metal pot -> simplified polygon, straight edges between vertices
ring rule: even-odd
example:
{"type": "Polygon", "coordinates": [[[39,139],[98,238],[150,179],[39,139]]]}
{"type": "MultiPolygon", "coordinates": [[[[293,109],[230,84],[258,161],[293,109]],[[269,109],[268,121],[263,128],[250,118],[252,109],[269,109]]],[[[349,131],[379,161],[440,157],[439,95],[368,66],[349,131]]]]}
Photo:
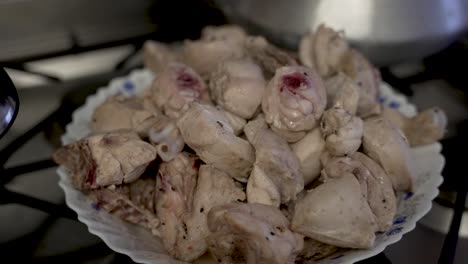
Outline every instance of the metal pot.
{"type": "Polygon", "coordinates": [[[296,49],[301,35],[309,29],[315,29],[321,22],[339,30],[344,30],[349,41],[360,50],[377,65],[388,65],[423,58],[444,48],[450,44],[468,28],[468,0],[345,0],[297,0],[293,1],[287,0],[270,1],[266,0],[215,0],[218,5],[232,22],[243,25],[252,33],[264,35],[278,45],[291,49],[296,49]]]}

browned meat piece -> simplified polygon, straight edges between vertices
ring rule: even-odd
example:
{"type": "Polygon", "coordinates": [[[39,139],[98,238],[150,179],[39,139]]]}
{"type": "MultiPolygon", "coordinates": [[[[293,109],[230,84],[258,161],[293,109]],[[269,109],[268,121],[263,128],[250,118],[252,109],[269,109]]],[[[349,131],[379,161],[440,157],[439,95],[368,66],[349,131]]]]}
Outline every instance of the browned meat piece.
{"type": "Polygon", "coordinates": [[[154,179],[139,179],[134,182],[117,186],[111,186],[104,188],[96,189],[89,191],[88,195],[96,204],[97,208],[101,208],[110,213],[125,221],[136,224],[149,229],[155,235],[160,235],[158,230],[159,220],[156,216],[156,209],[154,204],[156,183],[154,179]]]}
{"type": "Polygon", "coordinates": [[[260,204],[234,203],[215,207],[209,212],[208,219],[208,226],[212,234],[208,239],[209,249],[214,258],[220,263],[245,263],[249,264],[262,263],[273,263],[283,264],[294,263],[295,258],[302,249],[303,245],[303,236],[292,232],[289,228],[289,221],[284,217],[279,209],[272,206],[260,204]]]}
{"type": "Polygon", "coordinates": [[[265,119],[274,131],[283,137],[289,142],[296,142],[305,136],[306,132],[317,126],[327,104],[326,91],[321,79],[312,69],[300,66],[290,66],[280,68],[276,71],[275,75],[268,85],[262,103],[262,108],[265,115],[265,119]]]}
{"type": "Polygon", "coordinates": [[[93,135],[78,141],[62,147],[53,154],[54,161],[68,169],[72,178],[72,183],[79,190],[92,189],[105,186],[132,182],[138,178],[144,171],[148,164],[156,158],[156,151],[152,145],[141,140],[136,133],[129,131],[116,131],[108,133],[93,135]]]}
{"type": "Polygon", "coordinates": [[[150,95],[155,105],[166,115],[172,118],[178,118],[187,110],[192,102],[197,102],[210,103],[208,89],[205,83],[197,73],[191,68],[183,64],[177,63],[170,63],[155,79],[151,87],[150,95]]]}

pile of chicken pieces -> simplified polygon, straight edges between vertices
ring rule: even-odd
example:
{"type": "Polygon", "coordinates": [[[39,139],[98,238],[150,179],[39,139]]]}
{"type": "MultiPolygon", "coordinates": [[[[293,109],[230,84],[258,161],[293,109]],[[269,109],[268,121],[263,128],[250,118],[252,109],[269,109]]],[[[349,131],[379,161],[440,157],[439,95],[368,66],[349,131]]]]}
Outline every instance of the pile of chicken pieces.
{"type": "Polygon", "coordinates": [[[126,221],[143,226],[162,239],[165,249],[176,259],[191,262],[208,252],[218,263],[293,263],[323,258],[342,248],[366,249],[373,246],[376,232],[384,232],[390,228],[397,209],[396,192],[413,190],[415,175],[409,147],[432,143],[442,138],[447,122],[444,112],[437,108],[428,109],[411,118],[378,103],[380,79],[379,73],[360,53],[349,46],[343,34],[323,25],[303,36],[297,55],[274,46],[262,37],[249,35],[237,26],[227,25],[218,27],[205,27],[200,40],[187,40],[179,47],[148,40],[144,47],[145,65],[157,75],[152,84],[142,95],[130,98],[119,95],[109,98],[95,110],[90,126],[93,133],[85,138],[61,148],[53,156],[55,161],[68,169],[74,186],[85,193],[102,208],[126,221]],[[149,173],[147,167],[158,168],[149,173]]]}

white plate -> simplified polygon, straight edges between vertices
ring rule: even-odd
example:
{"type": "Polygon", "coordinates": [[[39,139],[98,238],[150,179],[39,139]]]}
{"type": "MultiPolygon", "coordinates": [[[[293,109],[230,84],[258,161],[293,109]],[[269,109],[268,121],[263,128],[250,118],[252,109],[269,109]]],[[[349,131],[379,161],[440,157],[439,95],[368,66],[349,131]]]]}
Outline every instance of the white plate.
{"type": "MultiPolygon", "coordinates": [[[[388,246],[400,240],[404,234],[414,229],[416,222],[424,216],[431,208],[431,202],[438,194],[438,187],[443,181],[441,174],[445,161],[440,152],[442,146],[438,143],[412,149],[417,175],[414,193],[400,194],[398,198],[399,202],[397,214],[389,232],[378,234],[373,248],[366,250],[353,250],[337,253],[318,262],[322,264],[337,263],[352,263],[375,255],[381,252],[388,246]]],[[[57,171],[60,176],[59,184],[64,191],[67,205],[77,213],[79,220],[88,226],[90,232],[100,237],[114,251],[130,256],[134,261],[142,263],[183,263],[175,260],[166,254],[160,239],[151,235],[149,231],[123,221],[103,211],[99,211],[81,192],[73,188],[68,174],[61,166],[57,171]]],[[[133,71],[129,76],[115,79],[106,87],[99,89],[97,93],[88,97],[85,104],[73,113],[72,122],[67,126],[65,134],[62,138],[62,143],[67,144],[87,136],[90,131],[88,125],[94,109],[110,96],[119,93],[130,96],[140,93],[150,84],[154,77],[150,71],[145,69],[133,71]]],[[[381,88],[381,102],[399,110],[406,115],[413,116],[416,112],[415,107],[409,103],[405,97],[395,93],[389,86],[384,84],[381,88]]]]}

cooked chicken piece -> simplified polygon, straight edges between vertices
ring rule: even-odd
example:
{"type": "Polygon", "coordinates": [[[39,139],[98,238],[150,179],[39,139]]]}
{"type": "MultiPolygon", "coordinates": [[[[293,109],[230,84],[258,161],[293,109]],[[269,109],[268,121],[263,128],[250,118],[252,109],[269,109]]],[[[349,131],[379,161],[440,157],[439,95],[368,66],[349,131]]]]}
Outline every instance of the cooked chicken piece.
{"type": "Polygon", "coordinates": [[[303,236],[289,231],[289,222],[282,214],[279,209],[269,205],[257,204],[233,203],[212,208],[208,215],[208,226],[212,234],[208,238],[209,249],[214,258],[220,263],[238,263],[243,260],[246,264],[263,263],[276,263],[281,264],[294,263],[295,258],[302,249],[303,245],[303,236]]]}
{"type": "Polygon", "coordinates": [[[143,137],[147,136],[148,130],[157,120],[161,114],[155,111],[151,111],[145,108],[143,100],[141,98],[133,97],[126,97],[122,95],[116,95],[108,98],[104,103],[97,107],[93,114],[91,124],[91,130],[95,133],[100,133],[113,131],[123,129],[130,129],[136,131],[139,135],[143,137]]]}
{"type": "Polygon", "coordinates": [[[364,153],[380,164],[392,181],[393,187],[396,191],[411,191],[413,188],[413,183],[416,174],[413,167],[408,143],[402,132],[383,117],[372,117],[364,120],[363,141],[363,147],[364,153]]]}
{"type": "Polygon", "coordinates": [[[246,121],[246,120],[228,111],[225,111],[222,107],[218,106],[216,107],[226,118],[226,119],[231,126],[235,135],[237,136],[241,134],[243,131],[243,129],[247,122],[246,121]]]}
{"type": "Polygon", "coordinates": [[[304,181],[304,185],[309,184],[319,176],[322,169],[320,158],[322,154],[325,150],[325,142],[322,136],[322,134],[319,128],[316,128],[311,131],[303,138],[297,142],[291,145],[292,150],[298,158],[299,160],[304,181]]]}
{"type": "Polygon", "coordinates": [[[240,27],[236,25],[223,25],[221,26],[207,26],[202,29],[201,38],[203,40],[211,41],[216,40],[221,40],[233,42],[237,43],[242,44],[247,36],[247,33],[240,27]]]}
{"type": "Polygon", "coordinates": [[[149,40],[144,43],[143,48],[143,57],[144,65],[148,68],[155,73],[159,74],[167,65],[173,62],[182,62],[182,59],[179,53],[175,48],[163,43],[151,40],[149,40]]]}
{"type": "Polygon", "coordinates": [[[68,169],[71,176],[73,185],[80,190],[90,189],[117,184],[128,183],[137,179],[144,171],[148,164],[156,158],[156,151],[152,145],[141,140],[136,133],[129,131],[115,131],[107,133],[93,135],[78,141],[62,147],[53,154],[54,161],[68,169]]]}
{"type": "Polygon", "coordinates": [[[357,51],[349,47],[342,33],[339,33],[321,24],[315,34],[307,33],[303,38],[300,44],[299,51],[300,58],[303,64],[316,69],[322,78],[327,79],[340,72],[344,73],[352,79],[359,87],[359,100],[357,112],[358,116],[363,117],[367,117],[380,112],[380,106],[377,100],[380,83],[380,75],[377,69],[370,63],[357,51]]]}
{"type": "Polygon", "coordinates": [[[366,96],[361,90],[360,95],[360,97],[358,105],[358,109],[356,115],[364,119],[372,116],[381,114],[382,109],[382,105],[378,102],[376,98],[368,96],[366,96]]]}
{"type": "Polygon", "coordinates": [[[379,88],[381,82],[380,75],[377,69],[366,60],[365,57],[356,50],[350,49],[344,59],[342,66],[342,71],[352,79],[354,80],[359,87],[360,95],[357,112],[357,115],[364,118],[374,114],[379,114],[381,110],[378,102],[379,88]]]}
{"type": "Polygon", "coordinates": [[[328,177],[325,182],[314,189],[308,191],[303,199],[297,201],[291,225],[292,230],[306,236],[324,243],[340,247],[353,248],[369,248],[373,245],[377,228],[375,217],[372,212],[367,201],[366,197],[362,195],[361,187],[359,181],[351,174],[347,173],[338,178],[328,177]]]}
{"type": "Polygon", "coordinates": [[[304,35],[299,46],[299,55],[301,62],[305,65],[316,69],[322,78],[327,78],[337,73],[341,63],[346,53],[349,49],[348,43],[346,41],[343,33],[336,32],[336,31],[321,24],[315,33],[309,32],[304,35]]]}
{"type": "Polygon", "coordinates": [[[249,203],[264,203],[278,207],[280,203],[285,203],[296,200],[296,196],[304,187],[304,182],[303,177],[300,171],[300,164],[298,159],[292,151],[286,141],[270,130],[268,128],[262,116],[252,121],[245,126],[244,131],[249,141],[255,148],[255,164],[247,186],[247,197],[249,203]],[[280,199],[278,201],[278,193],[280,199]]]}
{"type": "Polygon", "coordinates": [[[88,193],[88,197],[96,203],[96,208],[101,210],[101,208],[123,220],[131,223],[139,225],[152,231],[153,235],[159,235],[158,227],[159,225],[159,220],[156,216],[155,203],[154,205],[156,183],[154,179],[147,178],[149,179],[139,179],[131,183],[117,186],[113,185],[108,187],[92,190],[88,193]]]}
{"type": "Polygon", "coordinates": [[[286,66],[293,66],[298,65],[296,59],[287,52],[275,46],[267,41],[264,37],[258,36],[251,36],[246,38],[245,43],[245,50],[248,56],[256,63],[261,67],[266,78],[270,79],[276,72],[280,68],[286,66]]]}
{"type": "Polygon", "coordinates": [[[381,81],[379,72],[361,53],[354,49],[350,49],[346,54],[341,68],[345,74],[349,76],[351,79],[355,80],[357,84],[361,89],[363,93],[368,95],[373,98],[377,98],[379,91],[379,86],[381,81]]]}
{"type": "Polygon", "coordinates": [[[266,172],[257,165],[255,163],[252,171],[248,180],[247,187],[246,186],[247,199],[249,203],[258,203],[262,204],[271,205],[275,207],[279,207],[281,203],[281,196],[280,191],[278,187],[272,180],[269,176],[264,173],[266,172]]]}
{"type": "Polygon", "coordinates": [[[310,130],[317,125],[324,111],[327,101],[325,88],[319,76],[312,69],[300,66],[289,66],[280,68],[277,70],[275,75],[268,85],[262,103],[262,108],[265,115],[265,120],[272,128],[272,130],[284,137],[289,142],[296,142],[305,136],[306,131],[310,130]]]}
{"type": "Polygon", "coordinates": [[[228,111],[246,119],[250,119],[256,112],[261,104],[266,84],[263,74],[259,66],[247,60],[230,60],[221,63],[216,70],[211,76],[209,86],[213,100],[228,111]]]}
{"type": "Polygon", "coordinates": [[[183,149],[185,144],[179,130],[176,125],[174,120],[172,120],[162,115],[154,125],[150,128],[148,133],[150,142],[155,145],[158,154],[162,160],[167,162],[171,160],[180,153],[183,149]]]}
{"type": "Polygon", "coordinates": [[[325,85],[327,94],[327,101],[328,103],[327,108],[338,107],[342,108],[351,114],[355,115],[357,111],[359,99],[359,88],[355,82],[342,72],[339,73],[330,78],[325,81],[325,85]]]}
{"type": "Polygon", "coordinates": [[[213,207],[230,203],[237,201],[242,201],[246,199],[245,194],[240,185],[235,182],[232,178],[225,173],[209,165],[201,165],[199,172],[198,180],[193,200],[193,207],[192,214],[185,219],[184,222],[187,228],[187,235],[185,240],[181,241],[180,246],[187,249],[181,259],[188,261],[192,261],[205,253],[207,249],[206,239],[210,234],[207,223],[207,215],[213,207]]]}
{"type": "Polygon", "coordinates": [[[360,161],[363,166],[369,171],[372,178],[362,178],[367,180],[367,196],[370,207],[376,218],[377,223],[379,227],[379,231],[387,231],[391,226],[397,210],[397,203],[391,180],[382,168],[374,161],[362,153],[357,152],[351,157],[354,159],[360,161]]]}
{"type": "Polygon", "coordinates": [[[444,112],[444,111],[437,107],[430,108],[411,118],[405,116],[398,111],[387,107],[383,107],[382,116],[391,122],[401,130],[403,131],[411,146],[416,146],[430,144],[442,139],[446,130],[447,122],[447,117],[444,112]]]}
{"type": "Polygon", "coordinates": [[[227,60],[244,58],[245,52],[242,43],[234,41],[230,41],[229,39],[216,39],[214,40],[198,40],[194,41],[188,40],[184,41],[182,49],[183,58],[186,63],[195,69],[204,79],[208,79],[213,71],[214,72],[220,63],[227,60]]]}
{"type": "Polygon", "coordinates": [[[363,121],[358,117],[354,116],[342,108],[334,107],[324,112],[321,123],[321,131],[324,138],[327,151],[332,155],[337,156],[345,156],[350,155],[357,151],[361,144],[363,131],[363,121]]]}
{"type": "Polygon", "coordinates": [[[313,264],[317,261],[333,254],[340,249],[335,246],[331,245],[319,242],[319,241],[305,237],[304,242],[304,247],[300,254],[296,257],[296,263],[313,264]]]}
{"type": "Polygon", "coordinates": [[[151,88],[151,96],[154,103],[158,108],[162,110],[164,114],[172,118],[178,118],[187,110],[192,102],[197,102],[210,103],[208,88],[205,83],[197,73],[191,68],[183,64],[177,63],[171,63],[158,75],[153,82],[151,88]]]}
{"type": "Polygon", "coordinates": [[[236,136],[232,127],[223,111],[221,111],[212,106],[193,103],[190,109],[177,121],[177,125],[187,145],[193,149],[204,162],[226,172],[233,178],[246,182],[255,159],[254,149],[247,141],[236,136]]]}
{"type": "Polygon", "coordinates": [[[183,246],[187,237],[187,226],[184,220],[192,213],[193,196],[197,180],[199,161],[196,156],[185,152],[181,152],[172,161],[161,163],[156,182],[156,211],[160,221],[160,233],[165,249],[173,256],[179,259],[183,259],[186,255],[190,254],[190,249],[183,246]]]}
{"type": "Polygon", "coordinates": [[[374,161],[365,155],[359,152],[357,152],[350,157],[338,158],[333,158],[326,166],[326,168],[323,173],[325,179],[332,177],[340,177],[345,174],[353,174],[361,184],[361,192],[367,199],[367,201],[375,217],[378,227],[378,231],[387,231],[391,226],[396,213],[397,205],[395,194],[390,179],[379,165],[374,161]]]}

